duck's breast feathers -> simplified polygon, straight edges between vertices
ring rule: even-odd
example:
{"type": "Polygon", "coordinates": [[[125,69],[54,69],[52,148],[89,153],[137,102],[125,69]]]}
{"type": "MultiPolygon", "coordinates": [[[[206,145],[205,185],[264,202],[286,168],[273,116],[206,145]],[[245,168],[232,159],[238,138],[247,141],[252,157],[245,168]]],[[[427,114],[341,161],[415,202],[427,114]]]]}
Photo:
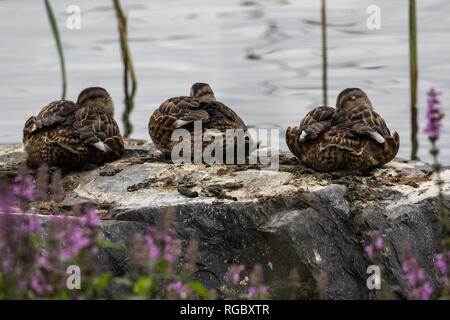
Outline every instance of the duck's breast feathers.
{"type": "Polygon", "coordinates": [[[117,137],[122,140],[119,127],[114,119],[105,113],[92,108],[80,108],[75,113],[75,120],[73,124],[74,130],[72,134],[82,139],[85,143],[93,146],[102,151],[108,151],[106,146],[102,143],[108,138],[117,137]]]}
{"type": "Polygon", "coordinates": [[[66,100],[58,100],[60,101],[55,101],[44,107],[41,110],[36,118],[35,125],[34,129],[40,129],[44,127],[49,127],[58,124],[63,123],[70,124],[71,121],[73,121],[73,113],[79,108],[74,102],[66,100]]]}

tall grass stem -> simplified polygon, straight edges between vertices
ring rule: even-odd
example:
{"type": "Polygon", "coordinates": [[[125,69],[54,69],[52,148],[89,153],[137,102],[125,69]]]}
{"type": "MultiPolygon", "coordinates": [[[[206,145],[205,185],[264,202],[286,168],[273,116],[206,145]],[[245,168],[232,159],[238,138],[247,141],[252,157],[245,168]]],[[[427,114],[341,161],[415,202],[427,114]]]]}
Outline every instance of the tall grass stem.
{"type": "Polygon", "coordinates": [[[62,79],[62,99],[65,99],[67,86],[66,73],[64,55],[59,32],[55,16],[53,10],[49,1],[45,0],[45,5],[48,18],[56,44],[60,62],[62,79]]]}
{"type": "Polygon", "coordinates": [[[327,44],[326,23],[327,25],[326,18],[326,0],[322,0],[321,10],[321,14],[322,36],[322,76],[323,98],[323,102],[326,107],[328,105],[327,92],[327,44]]]}
{"type": "Polygon", "coordinates": [[[416,0],[409,0],[409,40],[410,62],[410,90],[411,112],[411,160],[418,160],[417,152],[419,147],[418,144],[418,139],[417,137],[419,128],[418,127],[417,97],[418,69],[417,44],[417,36],[416,13],[416,0]]]}
{"type": "Polygon", "coordinates": [[[127,19],[122,10],[119,0],[112,0],[114,5],[115,12],[117,17],[120,40],[121,49],[124,68],[124,78],[125,104],[125,109],[123,113],[122,118],[124,125],[124,137],[129,137],[133,131],[133,127],[130,118],[131,113],[134,108],[134,99],[137,89],[137,83],[135,71],[128,43],[127,28],[127,19]],[[129,78],[131,81],[131,90],[130,92],[129,85],[129,78]]]}

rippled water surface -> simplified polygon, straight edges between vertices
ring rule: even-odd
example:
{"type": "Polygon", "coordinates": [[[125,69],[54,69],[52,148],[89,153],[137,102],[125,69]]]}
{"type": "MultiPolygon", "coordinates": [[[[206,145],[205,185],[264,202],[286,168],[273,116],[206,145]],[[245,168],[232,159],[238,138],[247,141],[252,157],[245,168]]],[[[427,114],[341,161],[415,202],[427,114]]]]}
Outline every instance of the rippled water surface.
{"type": "MultiPolygon", "coordinates": [[[[148,138],[147,127],[149,116],[166,98],[179,95],[188,95],[192,82],[209,82],[216,93],[216,97],[234,109],[249,126],[257,128],[280,128],[281,148],[286,148],[284,141],[285,127],[299,124],[300,118],[315,105],[322,104],[320,0],[253,1],[233,0],[160,0],[146,1],[129,0],[121,2],[128,13],[130,44],[138,79],[138,90],[135,110],[131,118],[135,128],[132,138],[148,138]]],[[[360,87],[368,93],[376,109],[386,120],[390,128],[399,132],[402,141],[399,156],[408,158],[410,153],[409,71],[408,48],[408,1],[377,0],[328,0],[328,18],[329,100],[332,105],[339,91],[347,87],[360,87]],[[367,6],[377,4],[381,9],[381,30],[367,30],[367,6]]],[[[42,0],[0,0],[0,129],[0,144],[20,142],[24,121],[49,102],[60,98],[61,90],[58,58],[42,0]]],[[[65,53],[68,77],[68,98],[74,100],[82,88],[97,85],[108,89],[116,102],[116,116],[120,121],[123,105],[122,69],[115,14],[110,1],[60,0],[52,1],[58,22],[65,53]],[[74,3],[82,9],[81,30],[66,29],[66,8],[74,3]]],[[[428,160],[429,143],[422,131],[425,124],[426,100],[425,92],[432,86],[444,91],[444,107],[449,114],[445,119],[445,130],[440,142],[442,162],[450,164],[450,28],[450,2],[446,0],[418,1],[419,82],[420,158],[428,160]]]]}

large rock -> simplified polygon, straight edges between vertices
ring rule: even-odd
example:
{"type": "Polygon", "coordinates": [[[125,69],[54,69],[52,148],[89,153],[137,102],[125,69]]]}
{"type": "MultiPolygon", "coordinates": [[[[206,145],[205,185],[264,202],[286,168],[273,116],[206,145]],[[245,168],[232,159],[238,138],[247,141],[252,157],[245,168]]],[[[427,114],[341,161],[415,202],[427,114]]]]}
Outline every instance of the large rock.
{"type": "MultiPolygon", "coordinates": [[[[432,257],[439,251],[442,237],[439,231],[437,192],[432,177],[431,167],[425,163],[396,159],[383,167],[362,175],[354,172],[318,173],[306,168],[290,155],[281,153],[279,171],[270,171],[256,165],[210,165],[173,164],[163,159],[152,144],[144,141],[128,140],[126,154],[123,159],[90,171],[66,174],[64,180],[67,188],[62,208],[85,203],[96,204],[104,218],[102,230],[108,239],[130,246],[136,233],[144,232],[161,215],[175,213],[177,235],[185,247],[191,238],[199,240],[198,272],[193,276],[209,287],[218,289],[224,284],[227,268],[232,264],[239,263],[248,266],[245,275],[249,273],[252,266],[258,263],[264,267],[266,282],[280,298],[284,296],[290,270],[297,267],[303,284],[298,298],[318,298],[316,283],[326,275],[326,296],[331,299],[369,299],[375,297],[375,292],[366,288],[366,269],[371,263],[363,248],[371,242],[371,234],[376,231],[383,237],[385,245],[384,280],[398,298],[407,297],[411,289],[405,281],[401,267],[403,242],[408,242],[436,293],[439,289],[439,274],[432,257]]],[[[0,168],[3,172],[14,171],[24,158],[19,145],[0,150],[0,168]]],[[[126,267],[124,253],[110,251],[116,273],[121,273],[126,267]]],[[[450,200],[450,169],[446,168],[442,173],[445,197],[450,200]]]]}

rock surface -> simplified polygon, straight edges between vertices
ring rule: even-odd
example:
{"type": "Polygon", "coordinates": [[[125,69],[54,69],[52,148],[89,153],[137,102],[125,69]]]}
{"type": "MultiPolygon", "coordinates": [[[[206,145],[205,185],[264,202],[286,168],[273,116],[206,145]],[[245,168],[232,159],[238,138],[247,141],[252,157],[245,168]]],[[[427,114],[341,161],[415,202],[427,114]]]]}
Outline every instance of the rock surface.
{"type": "MultiPolygon", "coordinates": [[[[280,297],[284,297],[290,270],[296,267],[300,274],[302,289],[298,298],[318,298],[317,283],[326,275],[326,296],[330,299],[370,299],[375,297],[375,291],[366,288],[366,269],[371,263],[363,249],[371,242],[371,234],[376,231],[382,236],[385,244],[384,254],[385,282],[394,292],[396,298],[406,298],[411,289],[405,281],[401,267],[403,242],[408,242],[417,258],[418,264],[425,269],[427,278],[437,293],[439,286],[439,274],[432,257],[440,250],[441,236],[438,229],[437,192],[432,179],[431,167],[425,163],[396,159],[382,168],[375,169],[363,175],[353,172],[317,173],[305,167],[289,154],[281,154],[279,171],[270,171],[256,165],[209,165],[173,164],[163,158],[151,143],[138,140],[127,140],[126,153],[123,159],[90,171],[66,173],[64,179],[66,190],[63,202],[57,209],[85,203],[93,203],[99,208],[103,218],[102,229],[107,239],[130,246],[136,233],[144,232],[159,216],[172,212],[175,216],[177,235],[185,246],[192,237],[199,241],[198,272],[193,276],[210,288],[218,289],[225,283],[225,273],[231,264],[243,264],[247,266],[246,275],[250,274],[252,266],[258,263],[264,267],[266,282],[280,297]]],[[[0,173],[5,176],[15,174],[19,165],[24,163],[21,144],[0,149],[0,173]]],[[[121,273],[126,268],[124,254],[110,251],[116,273],[121,273]]],[[[446,168],[442,173],[445,197],[450,201],[450,169],[446,168]]],[[[42,214],[52,210],[42,206],[42,214]]]]}

